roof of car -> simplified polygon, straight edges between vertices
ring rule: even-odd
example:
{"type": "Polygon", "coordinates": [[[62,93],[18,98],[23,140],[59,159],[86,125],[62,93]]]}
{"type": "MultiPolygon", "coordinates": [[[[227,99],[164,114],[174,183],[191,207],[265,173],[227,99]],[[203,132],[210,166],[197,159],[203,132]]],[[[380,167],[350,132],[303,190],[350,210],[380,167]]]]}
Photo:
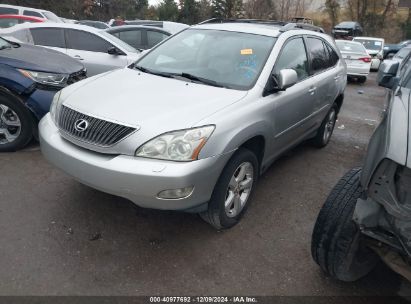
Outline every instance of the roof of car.
{"type": "Polygon", "coordinates": [[[76,29],[85,31],[89,32],[98,33],[102,31],[103,30],[95,28],[88,26],[79,24],[65,23],[58,23],[47,22],[43,23],[28,23],[20,24],[16,25],[9,29],[12,33],[14,30],[21,29],[42,28],[46,27],[49,28],[55,27],[56,28],[65,28],[76,29]]]}
{"type": "Polygon", "coordinates": [[[106,31],[110,33],[115,32],[120,32],[126,30],[141,29],[145,29],[158,31],[166,33],[171,34],[170,32],[163,28],[145,25],[123,25],[121,26],[117,26],[109,28],[104,31],[106,31]]]}
{"type": "Polygon", "coordinates": [[[42,18],[33,16],[18,15],[12,14],[3,14],[5,15],[0,15],[1,20],[2,19],[9,18],[21,19],[26,20],[30,20],[42,22],[46,21],[47,19],[42,18]]]}
{"type": "Polygon", "coordinates": [[[192,28],[209,29],[221,30],[254,34],[276,37],[289,30],[307,30],[319,32],[324,32],[321,28],[307,24],[299,23],[293,23],[271,20],[254,20],[250,19],[226,20],[213,19],[201,23],[192,27],[192,28]]]}
{"type": "Polygon", "coordinates": [[[367,37],[357,36],[359,37],[355,37],[352,39],[356,39],[371,40],[384,41],[384,39],[382,38],[371,37],[367,37]]]}
{"type": "Polygon", "coordinates": [[[44,9],[40,9],[28,7],[20,6],[16,5],[0,4],[0,7],[4,7],[20,9],[29,10],[39,12],[49,12],[49,11],[44,9]]]}

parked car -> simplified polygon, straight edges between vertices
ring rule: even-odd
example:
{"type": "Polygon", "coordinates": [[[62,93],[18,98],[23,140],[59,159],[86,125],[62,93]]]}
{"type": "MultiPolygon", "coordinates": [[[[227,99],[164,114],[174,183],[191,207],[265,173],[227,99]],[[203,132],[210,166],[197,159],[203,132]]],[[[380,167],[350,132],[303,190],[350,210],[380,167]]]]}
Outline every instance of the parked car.
{"type": "Polygon", "coordinates": [[[411,51],[411,46],[408,46],[403,48],[395,54],[392,58],[392,60],[394,60],[400,62],[401,65],[405,59],[410,55],[411,51]]]}
{"type": "Polygon", "coordinates": [[[29,23],[41,23],[48,19],[45,19],[36,17],[32,17],[19,15],[0,15],[0,28],[7,28],[20,24],[28,22],[29,23]]]}
{"type": "MultiPolygon", "coordinates": [[[[142,20],[127,20],[124,25],[131,25],[150,26],[160,28],[172,34],[178,33],[179,32],[189,27],[187,24],[180,23],[168,21],[162,21],[142,20]]],[[[118,27],[121,24],[117,24],[118,27]]]]}
{"type": "Polygon", "coordinates": [[[81,182],[106,192],[127,198],[142,207],[195,212],[217,229],[229,228],[237,223],[247,208],[259,175],[267,169],[279,155],[306,139],[311,139],[316,146],[323,147],[329,143],[343,99],[346,82],[346,67],[331,36],[308,30],[301,30],[293,24],[282,25],[277,22],[270,24],[253,20],[232,20],[225,22],[211,20],[174,35],[146,54],[130,68],[115,71],[64,89],[55,97],[51,112],[40,123],[41,148],[45,158],[81,182]]]}
{"type": "Polygon", "coordinates": [[[133,47],[138,50],[143,50],[150,49],[157,44],[167,38],[172,34],[160,28],[145,26],[137,26],[127,25],[125,26],[118,26],[107,29],[106,32],[111,34],[122,40],[133,47]]]}
{"type": "Polygon", "coordinates": [[[88,76],[92,76],[101,73],[118,68],[123,68],[137,60],[140,56],[140,52],[112,35],[92,27],[81,25],[62,23],[45,23],[41,24],[26,24],[18,25],[12,28],[0,30],[0,34],[7,37],[13,37],[23,42],[46,47],[62,52],[82,62],[86,67],[88,72],[88,76]]]}
{"type": "Polygon", "coordinates": [[[35,17],[49,20],[51,22],[56,22],[58,23],[63,21],[56,15],[53,12],[45,10],[19,6],[12,5],[0,4],[0,15],[6,15],[4,14],[11,15],[9,14],[16,15],[21,15],[35,17]]]}
{"type": "Polygon", "coordinates": [[[85,25],[93,27],[99,29],[107,29],[111,27],[109,25],[105,23],[100,21],[86,20],[81,20],[74,23],[78,24],[85,25]]]}
{"type": "Polygon", "coordinates": [[[352,40],[353,38],[357,36],[361,36],[363,33],[363,29],[359,23],[354,21],[344,21],[335,26],[332,31],[333,37],[336,39],[352,40]]]}
{"type": "Polygon", "coordinates": [[[387,60],[381,66],[378,77],[378,84],[391,90],[388,96],[388,107],[380,124],[372,136],[368,146],[368,151],[362,168],[352,169],[341,179],[331,192],[320,212],[313,232],[312,243],[312,254],[314,259],[324,272],[334,278],[344,281],[354,281],[363,277],[372,270],[380,258],[393,269],[411,281],[411,211],[411,153],[409,149],[410,139],[410,122],[411,62],[408,56],[408,64],[400,66],[400,62],[387,60]]]}
{"type": "Polygon", "coordinates": [[[383,59],[384,39],[380,38],[366,37],[356,37],[352,40],[363,44],[371,58],[372,58],[371,63],[371,70],[378,70],[381,63],[383,59]]]}
{"type": "Polygon", "coordinates": [[[30,45],[19,44],[0,38],[0,152],[22,149],[33,137],[38,137],[37,130],[37,123],[49,110],[51,102],[56,92],[69,84],[76,82],[86,77],[86,72],[83,64],[59,52],[44,48],[30,45]]]}
{"type": "Polygon", "coordinates": [[[336,40],[336,43],[346,63],[347,67],[347,76],[357,78],[359,82],[363,83],[366,82],[367,77],[370,71],[371,65],[371,57],[368,53],[364,46],[360,43],[351,41],[343,40],[336,40]]]}
{"type": "Polygon", "coordinates": [[[405,40],[407,41],[403,41],[397,44],[385,44],[384,49],[384,59],[389,59],[395,55],[398,51],[407,46],[411,44],[411,40],[405,40]]]}
{"type": "Polygon", "coordinates": [[[312,19],[307,17],[294,17],[292,18],[291,18],[290,22],[297,23],[301,23],[314,25],[314,23],[312,19]]]}

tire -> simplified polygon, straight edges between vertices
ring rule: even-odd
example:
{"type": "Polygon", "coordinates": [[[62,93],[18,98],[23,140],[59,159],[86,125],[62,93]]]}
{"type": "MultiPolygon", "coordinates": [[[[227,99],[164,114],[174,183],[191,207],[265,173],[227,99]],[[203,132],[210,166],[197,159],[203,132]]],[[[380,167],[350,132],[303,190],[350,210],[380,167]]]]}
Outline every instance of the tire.
{"type": "Polygon", "coordinates": [[[365,83],[367,79],[367,77],[363,76],[362,76],[358,78],[358,82],[361,84],[365,83]]]}
{"type": "Polygon", "coordinates": [[[18,150],[26,146],[33,137],[33,130],[35,126],[35,123],[30,112],[18,98],[18,97],[8,93],[0,92],[0,152],[10,152],[18,150]]]}
{"type": "Polygon", "coordinates": [[[314,137],[312,143],[313,141],[314,146],[321,148],[325,147],[329,142],[333,133],[335,127],[337,116],[338,110],[338,106],[334,103],[324,119],[320,127],[317,132],[316,136],[314,137]]]}
{"type": "Polygon", "coordinates": [[[357,280],[368,274],[375,266],[378,261],[378,257],[370,248],[366,247],[360,232],[357,226],[352,219],[357,200],[360,196],[362,191],[360,184],[360,177],[361,169],[356,168],[350,171],[338,182],[329,195],[318,216],[313,232],[311,245],[312,257],[325,273],[336,279],[348,282],[357,280]]]}
{"type": "Polygon", "coordinates": [[[247,149],[240,148],[229,161],[225,167],[214,189],[207,211],[200,213],[200,217],[215,228],[219,230],[231,228],[239,222],[248,207],[252,197],[258,177],[259,169],[259,164],[256,155],[247,149]],[[231,197],[233,201],[231,208],[226,208],[225,205],[231,197]],[[244,180],[240,175],[241,169],[245,170],[244,180]],[[250,187],[246,189],[241,189],[241,184],[246,184],[250,187]],[[241,183],[236,184],[238,178],[241,183]],[[235,207],[241,205],[240,209],[235,207]],[[241,201],[243,197],[244,202],[241,201]]]}

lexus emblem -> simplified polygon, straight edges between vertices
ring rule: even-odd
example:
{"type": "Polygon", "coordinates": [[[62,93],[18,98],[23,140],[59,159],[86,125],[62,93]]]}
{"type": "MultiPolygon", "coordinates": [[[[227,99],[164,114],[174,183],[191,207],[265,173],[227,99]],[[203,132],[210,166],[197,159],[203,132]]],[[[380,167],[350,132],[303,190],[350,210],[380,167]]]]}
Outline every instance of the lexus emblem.
{"type": "Polygon", "coordinates": [[[76,131],[80,132],[84,132],[88,127],[89,126],[89,122],[87,120],[83,119],[81,119],[77,120],[74,124],[74,127],[76,131]]]}

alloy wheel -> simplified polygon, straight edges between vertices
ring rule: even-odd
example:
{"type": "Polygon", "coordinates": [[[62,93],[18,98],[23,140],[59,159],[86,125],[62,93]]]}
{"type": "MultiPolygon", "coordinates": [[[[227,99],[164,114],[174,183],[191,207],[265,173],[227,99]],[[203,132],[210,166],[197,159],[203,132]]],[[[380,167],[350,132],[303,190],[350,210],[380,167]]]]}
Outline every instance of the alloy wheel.
{"type": "Polygon", "coordinates": [[[0,104],[0,144],[8,144],[12,142],[18,138],[21,132],[21,122],[19,116],[10,108],[3,104],[0,104]]]}
{"type": "Polygon", "coordinates": [[[254,170],[253,165],[249,162],[244,162],[235,170],[230,180],[227,191],[225,201],[225,212],[227,216],[231,218],[235,217],[240,214],[242,210],[246,204],[250,196],[254,180],[254,170]]]}

